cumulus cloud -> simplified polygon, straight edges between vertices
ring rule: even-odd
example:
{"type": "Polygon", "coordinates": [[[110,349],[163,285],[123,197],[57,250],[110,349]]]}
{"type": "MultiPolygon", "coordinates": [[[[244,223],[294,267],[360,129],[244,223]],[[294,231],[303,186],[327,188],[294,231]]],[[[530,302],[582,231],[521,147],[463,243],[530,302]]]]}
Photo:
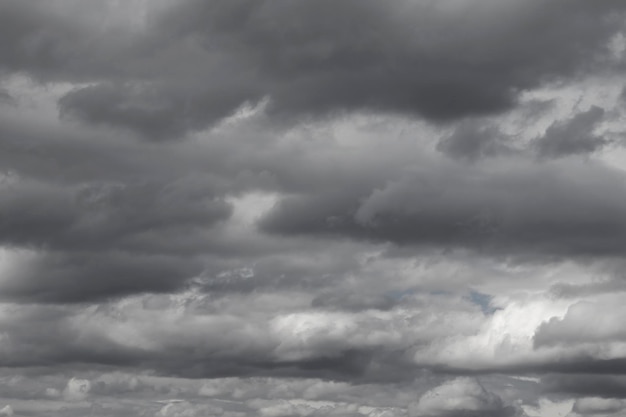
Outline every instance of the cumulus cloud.
{"type": "Polygon", "coordinates": [[[626,336],[621,328],[611,321],[603,321],[602,319],[609,309],[614,313],[620,306],[612,304],[617,300],[608,300],[605,298],[603,303],[579,302],[570,307],[564,317],[560,318],[553,318],[548,321],[543,323],[538,329],[535,335],[535,345],[539,347],[557,344],[570,344],[583,343],[591,341],[621,341],[626,336]]]}
{"type": "Polygon", "coordinates": [[[582,373],[570,373],[565,375],[557,374],[550,374],[543,377],[542,382],[548,392],[560,393],[578,397],[590,397],[601,396],[609,398],[620,398],[624,397],[624,388],[626,385],[626,378],[622,375],[616,375],[597,373],[588,374],[582,373]]]}
{"type": "Polygon", "coordinates": [[[626,365],[626,333],[621,329],[626,212],[623,134],[624,3],[620,0],[437,1],[317,0],[128,0],[0,0],[0,326],[0,395],[4,414],[36,416],[343,416],[392,417],[495,416],[618,415],[623,412],[626,365]]]}
{"type": "Polygon", "coordinates": [[[623,175],[621,171],[591,162],[571,160],[535,164],[521,159],[498,159],[478,166],[458,166],[443,162],[418,168],[414,172],[363,195],[344,195],[338,199],[332,194],[285,198],[260,223],[263,230],[287,235],[310,234],[334,234],[423,246],[467,247],[487,252],[528,253],[539,255],[615,255],[620,249],[624,226],[622,217],[623,175]]]}
{"type": "Polygon", "coordinates": [[[509,154],[516,151],[507,143],[507,135],[498,130],[497,127],[472,120],[460,124],[452,134],[441,139],[437,145],[437,149],[445,154],[455,158],[474,160],[481,157],[490,156],[496,156],[502,154],[509,154]]]}
{"type": "Polygon", "coordinates": [[[65,400],[74,402],[83,401],[88,397],[91,386],[90,381],[85,379],[71,378],[68,382],[66,387],[63,392],[63,397],[65,400]]]}

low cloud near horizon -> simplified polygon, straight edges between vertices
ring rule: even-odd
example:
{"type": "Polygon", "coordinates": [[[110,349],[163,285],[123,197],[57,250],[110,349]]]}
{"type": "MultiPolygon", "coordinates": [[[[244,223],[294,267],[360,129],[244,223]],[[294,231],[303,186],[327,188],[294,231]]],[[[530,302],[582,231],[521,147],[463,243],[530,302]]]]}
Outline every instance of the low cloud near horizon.
{"type": "Polygon", "coordinates": [[[207,0],[0,0],[0,416],[340,417],[616,417],[626,413],[625,249],[626,245],[626,82],[626,3],[616,0],[395,0],[207,0]]]}

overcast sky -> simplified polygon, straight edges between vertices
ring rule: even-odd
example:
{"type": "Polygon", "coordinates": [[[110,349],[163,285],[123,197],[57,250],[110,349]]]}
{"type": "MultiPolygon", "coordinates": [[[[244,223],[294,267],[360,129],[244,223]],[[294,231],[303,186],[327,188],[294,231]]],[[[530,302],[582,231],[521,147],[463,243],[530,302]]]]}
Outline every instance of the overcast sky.
{"type": "Polygon", "coordinates": [[[626,415],[626,77],[626,1],[613,0],[0,0],[0,416],[93,417],[616,417],[626,415]]]}

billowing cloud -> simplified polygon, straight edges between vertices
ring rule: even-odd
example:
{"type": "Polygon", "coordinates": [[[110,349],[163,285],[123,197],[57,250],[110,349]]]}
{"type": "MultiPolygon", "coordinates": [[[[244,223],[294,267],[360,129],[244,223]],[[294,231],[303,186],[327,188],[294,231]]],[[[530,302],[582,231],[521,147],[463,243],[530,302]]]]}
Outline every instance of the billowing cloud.
{"type": "Polygon", "coordinates": [[[91,386],[90,380],[76,379],[78,378],[73,378],[69,380],[65,389],[63,392],[63,397],[68,401],[82,401],[86,399],[89,393],[91,386]]]}
{"type": "Polygon", "coordinates": [[[443,161],[439,164],[424,165],[402,178],[360,195],[345,194],[339,197],[332,194],[285,198],[260,224],[265,231],[286,234],[343,234],[362,239],[370,239],[423,246],[469,247],[488,252],[533,252],[538,255],[614,255],[620,252],[624,237],[623,210],[626,204],[623,200],[624,180],[623,172],[590,162],[571,160],[557,162],[537,163],[505,158],[480,165],[458,166],[443,161]]]}
{"type": "Polygon", "coordinates": [[[620,0],[503,0],[293,1],[279,0],[33,0],[0,2],[0,415],[44,416],[399,417],[612,416],[623,415],[626,383],[626,332],[622,330],[626,233],[626,194],[623,72],[626,64],[625,5],[620,0]]]}
{"type": "Polygon", "coordinates": [[[506,135],[494,126],[490,125],[484,125],[475,121],[461,123],[451,135],[443,138],[437,145],[438,150],[451,157],[456,158],[474,160],[479,157],[492,156],[503,154],[509,154],[516,151],[506,144],[506,135]]]}
{"type": "Polygon", "coordinates": [[[587,397],[576,400],[573,407],[573,415],[590,416],[598,415],[603,416],[618,415],[626,408],[626,404],[624,401],[615,399],[607,399],[595,397],[587,397]]]}

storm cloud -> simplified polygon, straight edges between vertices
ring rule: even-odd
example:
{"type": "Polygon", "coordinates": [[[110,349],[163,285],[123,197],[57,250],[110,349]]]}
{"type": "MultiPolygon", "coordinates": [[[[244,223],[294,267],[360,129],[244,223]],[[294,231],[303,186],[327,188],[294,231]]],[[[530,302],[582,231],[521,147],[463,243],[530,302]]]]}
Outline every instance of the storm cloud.
{"type": "Polygon", "coordinates": [[[0,415],[13,416],[433,417],[618,416],[626,410],[626,332],[622,329],[626,235],[626,184],[624,142],[625,6],[622,1],[370,0],[181,0],[0,0],[0,415]]]}
{"type": "MultiPolygon", "coordinates": [[[[59,101],[61,112],[88,123],[131,129],[151,139],[176,138],[188,131],[200,130],[229,115],[245,103],[255,103],[268,96],[271,114],[280,117],[321,116],[356,110],[414,115],[441,122],[472,115],[499,113],[514,107],[520,93],[546,82],[579,75],[605,65],[610,54],[605,45],[621,26],[622,5],[618,1],[584,2],[498,2],[478,0],[466,5],[450,0],[441,3],[402,0],[391,7],[376,1],[321,2],[247,1],[228,2],[220,1],[205,2],[188,0],[174,6],[169,4],[148,11],[142,30],[127,27],[121,17],[125,12],[113,2],[66,3],[71,13],[63,14],[63,6],[38,1],[28,5],[15,1],[4,1],[3,67],[9,71],[24,71],[38,78],[88,82],[93,84],[76,88],[59,101]],[[90,7],[113,17],[97,23],[90,7]]],[[[127,7],[132,13],[141,3],[132,1],[127,7]]]]}
{"type": "Polygon", "coordinates": [[[351,196],[347,192],[338,198],[335,194],[287,197],[260,222],[263,229],[271,232],[285,234],[344,234],[360,238],[423,246],[462,247],[499,254],[570,255],[618,255],[624,243],[624,181],[626,177],[619,171],[586,162],[572,161],[553,163],[538,163],[511,158],[474,166],[457,166],[444,161],[430,166],[417,168],[415,172],[376,188],[351,196]]]}

